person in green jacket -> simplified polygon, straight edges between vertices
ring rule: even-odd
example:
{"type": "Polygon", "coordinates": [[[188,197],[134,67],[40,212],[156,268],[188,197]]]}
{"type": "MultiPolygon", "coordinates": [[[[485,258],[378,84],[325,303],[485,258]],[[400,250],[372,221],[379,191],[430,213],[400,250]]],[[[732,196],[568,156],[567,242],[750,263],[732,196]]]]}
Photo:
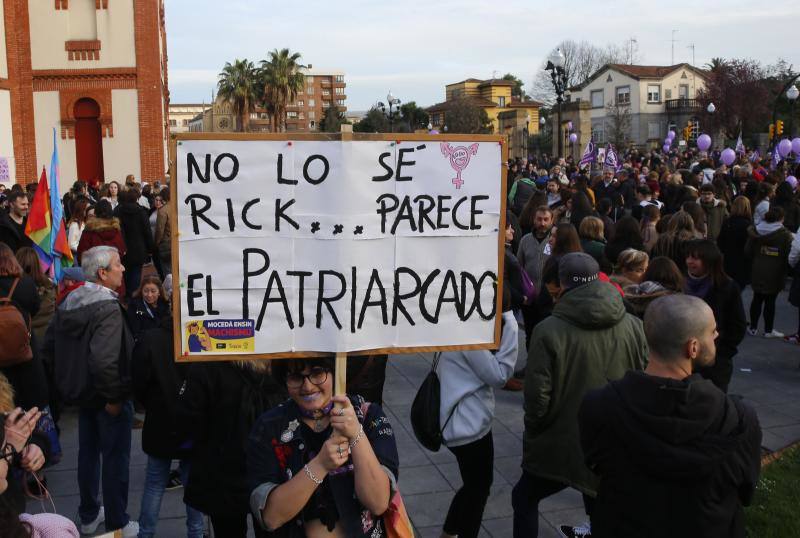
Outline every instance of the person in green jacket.
{"type": "Polygon", "coordinates": [[[745,247],[745,254],[752,262],[751,278],[752,282],[753,296],[750,308],[750,323],[749,332],[752,336],[756,336],[763,305],[764,315],[764,338],[784,338],[784,333],[774,330],[775,306],[777,295],[783,290],[788,272],[788,259],[793,238],[792,233],[783,226],[784,212],[780,206],[773,206],[766,213],[762,222],[748,230],[749,237],[745,247]]]}
{"type": "Polygon", "coordinates": [[[523,443],[523,473],[512,493],[514,538],[538,536],[538,505],[540,500],[570,486],[582,492],[588,514],[593,500],[599,479],[586,467],[580,443],[577,416],[583,397],[590,390],[602,387],[612,380],[620,379],[627,371],[644,369],[648,351],[641,320],[626,312],[621,295],[615,287],[599,279],[599,265],[590,255],[580,252],[563,255],[558,265],[559,287],[554,296],[556,302],[552,315],[538,324],[532,333],[524,390],[525,428],[523,443]]]}

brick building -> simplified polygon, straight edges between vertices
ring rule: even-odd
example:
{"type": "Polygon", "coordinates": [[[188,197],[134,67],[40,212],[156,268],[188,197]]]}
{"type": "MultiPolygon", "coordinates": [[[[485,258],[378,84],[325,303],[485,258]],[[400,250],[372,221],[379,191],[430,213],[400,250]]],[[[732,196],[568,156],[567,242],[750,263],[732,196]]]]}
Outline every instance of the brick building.
{"type": "Polygon", "coordinates": [[[8,159],[12,179],[22,184],[37,180],[43,166],[49,168],[54,127],[56,131],[61,165],[61,189],[66,190],[76,178],[92,182],[100,180],[123,180],[127,174],[134,174],[137,179],[151,181],[164,178],[167,165],[167,58],[163,0],[0,0],[0,158],[8,159]]]}
{"type": "MultiPolygon", "coordinates": [[[[342,114],[347,112],[344,73],[340,71],[314,69],[310,66],[302,71],[305,75],[305,86],[294,101],[287,106],[286,132],[299,132],[318,131],[325,111],[329,107],[337,107],[342,114]]],[[[214,102],[213,106],[209,105],[204,111],[188,122],[188,129],[193,132],[233,132],[237,124],[234,112],[230,104],[218,98],[214,102]]],[[[257,107],[250,115],[250,132],[272,132],[272,122],[270,115],[263,108],[257,107]]]]}

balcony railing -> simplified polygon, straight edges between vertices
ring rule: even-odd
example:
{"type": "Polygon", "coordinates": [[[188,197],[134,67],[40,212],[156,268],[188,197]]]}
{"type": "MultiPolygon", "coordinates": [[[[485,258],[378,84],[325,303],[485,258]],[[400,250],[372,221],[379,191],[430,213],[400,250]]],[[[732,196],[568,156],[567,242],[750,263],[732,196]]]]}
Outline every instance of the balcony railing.
{"type": "Polygon", "coordinates": [[[702,106],[698,99],[680,98],[678,99],[669,99],[665,101],[666,109],[667,112],[694,111],[701,109],[702,106]]]}

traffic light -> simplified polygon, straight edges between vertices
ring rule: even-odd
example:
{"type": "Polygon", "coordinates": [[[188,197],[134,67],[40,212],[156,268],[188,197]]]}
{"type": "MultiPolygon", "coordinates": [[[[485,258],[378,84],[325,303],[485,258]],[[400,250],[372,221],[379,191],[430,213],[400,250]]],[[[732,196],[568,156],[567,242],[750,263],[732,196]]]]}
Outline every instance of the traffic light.
{"type": "Polygon", "coordinates": [[[772,140],[774,139],[775,135],[775,126],[774,124],[770,124],[769,127],[769,139],[772,140]]]}
{"type": "Polygon", "coordinates": [[[783,120],[777,120],[776,126],[776,130],[777,136],[782,136],[784,132],[784,124],[783,120]]]}

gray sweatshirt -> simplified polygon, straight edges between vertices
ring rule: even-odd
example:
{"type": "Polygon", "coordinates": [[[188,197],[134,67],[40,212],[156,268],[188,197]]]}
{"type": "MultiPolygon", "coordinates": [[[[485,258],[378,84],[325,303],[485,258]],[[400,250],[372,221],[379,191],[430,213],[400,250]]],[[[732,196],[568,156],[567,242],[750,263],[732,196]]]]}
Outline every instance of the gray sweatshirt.
{"type": "Polygon", "coordinates": [[[437,370],[440,379],[441,391],[440,423],[443,428],[444,445],[449,446],[461,446],[477,440],[485,436],[491,429],[495,406],[493,387],[500,388],[512,377],[518,353],[518,325],[512,311],[503,313],[503,326],[500,347],[496,353],[486,350],[456,351],[442,353],[437,370]],[[454,408],[450,421],[445,424],[454,408]]]}
{"type": "Polygon", "coordinates": [[[520,242],[517,254],[517,258],[520,264],[524,269],[535,286],[537,291],[541,289],[542,283],[542,275],[543,267],[550,255],[549,239],[552,232],[552,228],[541,241],[537,239],[534,232],[529,233],[524,235],[520,242]]]}

